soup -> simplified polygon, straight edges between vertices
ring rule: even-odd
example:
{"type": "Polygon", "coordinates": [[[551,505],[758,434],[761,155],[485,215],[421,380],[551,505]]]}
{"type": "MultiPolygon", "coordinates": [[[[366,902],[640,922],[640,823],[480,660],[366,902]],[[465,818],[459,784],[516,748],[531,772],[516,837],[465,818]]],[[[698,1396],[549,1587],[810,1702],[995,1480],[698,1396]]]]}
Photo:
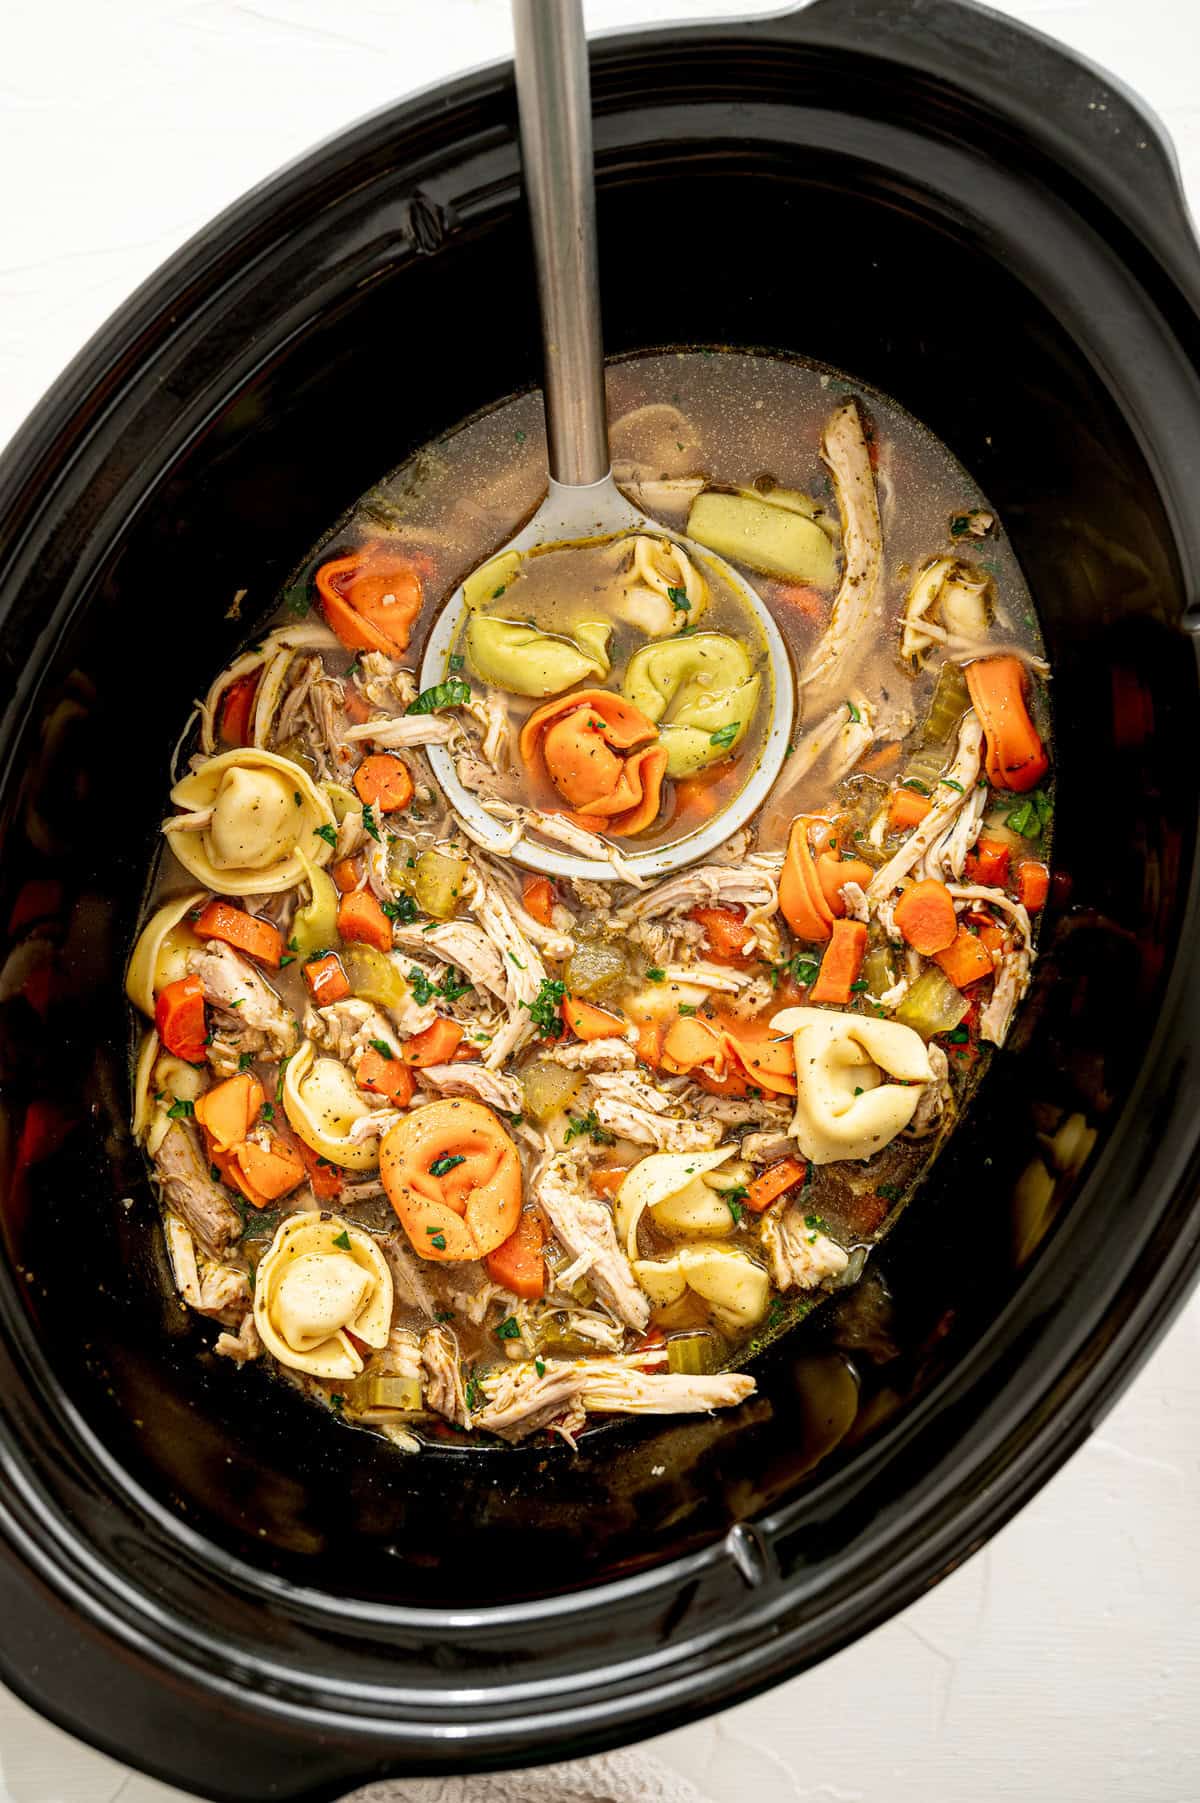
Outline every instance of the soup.
{"type": "Polygon", "coordinates": [[[802,362],[732,351],[632,357],[609,371],[614,474],[659,527],[517,557],[497,553],[539,501],[544,466],[537,396],[515,397],[446,435],[372,490],[308,560],[249,649],[214,680],[192,730],[126,985],[144,1025],[135,1055],[134,1126],[152,1164],[176,1286],[220,1355],[296,1385],[350,1422],[413,1452],[446,1433],[513,1440],[548,1431],[570,1446],[592,1417],[734,1408],[754,1391],[753,1353],[832,1292],[853,1284],[949,1134],[1026,991],[1049,880],[1048,675],[1027,590],[994,512],[946,450],[887,398],[802,362]],[[781,772],[753,822],[663,881],[636,878],[627,855],[719,822],[757,762],[777,693],[754,613],[719,559],[731,560],[784,634],[800,704],[781,772]],[[441,792],[429,754],[441,748],[483,806],[510,820],[525,863],[482,850],[441,792]],[[437,682],[420,688],[421,653],[443,601],[468,577],[468,610],[437,682]],[[529,864],[538,842],[586,847],[604,878],[553,879],[529,864]]]}

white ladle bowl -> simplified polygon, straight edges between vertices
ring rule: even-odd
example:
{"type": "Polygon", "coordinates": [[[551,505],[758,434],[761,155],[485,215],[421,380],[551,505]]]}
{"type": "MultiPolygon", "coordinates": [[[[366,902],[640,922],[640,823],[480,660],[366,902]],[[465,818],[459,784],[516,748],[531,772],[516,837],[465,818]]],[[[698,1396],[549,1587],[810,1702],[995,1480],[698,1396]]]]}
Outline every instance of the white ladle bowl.
{"type": "MultiPolygon", "coordinates": [[[[705,566],[736,592],[757,625],[767,650],[769,722],[754,769],[737,794],[711,821],[678,839],[639,851],[634,840],[617,841],[624,865],[639,879],[654,879],[705,858],[749,821],[765,800],[784,762],[791,734],[795,701],[792,671],[782,637],[763,600],[737,571],[703,547],[650,519],[627,500],[610,476],[588,486],[561,484],[551,478],[546,499],[528,524],[495,555],[639,531],[677,543],[695,563],[705,566]]],[[[557,850],[526,833],[511,847],[512,824],[489,813],[484,803],[458,780],[455,755],[442,745],[427,750],[434,774],[448,801],[477,843],[530,869],[552,875],[612,882],[617,874],[609,861],[557,850]]],[[[420,673],[422,690],[444,681],[467,611],[465,586],[459,586],[444,606],[428,638],[420,673]]]]}

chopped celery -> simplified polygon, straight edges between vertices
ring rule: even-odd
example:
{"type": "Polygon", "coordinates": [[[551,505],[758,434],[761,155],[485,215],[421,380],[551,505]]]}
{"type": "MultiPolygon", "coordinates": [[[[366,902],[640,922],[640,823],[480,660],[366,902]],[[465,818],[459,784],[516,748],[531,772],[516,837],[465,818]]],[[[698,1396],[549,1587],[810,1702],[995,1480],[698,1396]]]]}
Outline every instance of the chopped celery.
{"type": "Polygon", "coordinates": [[[706,491],[697,496],[688,515],[687,536],[718,553],[757,571],[786,580],[828,588],[833,585],[836,567],[832,542],[819,525],[789,504],[774,504],[769,497],[760,498],[706,491]]]}
{"type": "Polygon", "coordinates": [[[315,782],[319,778],[320,770],[316,759],[306,741],[295,735],[286,739],[276,747],[278,754],[297,764],[304,769],[315,782]]]}
{"type": "Polygon", "coordinates": [[[971,704],[964,673],[959,665],[947,662],[940,669],[922,731],[922,744],[927,745],[945,745],[957,728],[962,717],[971,704]]]}
{"type": "Polygon", "coordinates": [[[628,978],[630,972],[626,949],[619,940],[580,937],[563,973],[569,994],[586,999],[596,999],[610,992],[628,978]]]}
{"type": "Polygon", "coordinates": [[[880,944],[870,948],[865,955],[862,970],[862,976],[867,985],[866,994],[878,998],[887,992],[895,983],[895,975],[890,952],[886,945],[880,944]]]}
{"type": "Polygon", "coordinates": [[[401,968],[388,955],[369,945],[352,942],[343,948],[341,959],[346,975],[356,996],[379,1007],[392,1008],[401,1006],[407,995],[407,985],[401,968]]]}
{"type": "Polygon", "coordinates": [[[951,1030],[959,1024],[968,1011],[970,1004],[939,967],[930,964],[914,982],[897,1009],[894,1018],[902,1024],[912,1027],[925,1039],[951,1030]]]}
{"type": "Polygon", "coordinates": [[[347,1397],[352,1409],[385,1408],[408,1411],[421,1410],[423,1403],[422,1386],[419,1378],[394,1374],[371,1375],[367,1373],[347,1385],[347,1397]]]}
{"type": "Polygon", "coordinates": [[[456,912],[469,867],[466,858],[426,849],[417,856],[411,892],[424,912],[439,920],[448,920],[456,912]]]}
{"type": "Polygon", "coordinates": [[[686,1375],[704,1375],[713,1371],[717,1362],[715,1341],[710,1333],[702,1330],[674,1334],[667,1339],[667,1363],[669,1372],[686,1375]]]}
{"type": "Polygon", "coordinates": [[[565,1110],[577,1097],[583,1085],[583,1075],[547,1061],[536,1061],[525,1068],[520,1077],[525,1111],[539,1124],[543,1124],[565,1110]]]}

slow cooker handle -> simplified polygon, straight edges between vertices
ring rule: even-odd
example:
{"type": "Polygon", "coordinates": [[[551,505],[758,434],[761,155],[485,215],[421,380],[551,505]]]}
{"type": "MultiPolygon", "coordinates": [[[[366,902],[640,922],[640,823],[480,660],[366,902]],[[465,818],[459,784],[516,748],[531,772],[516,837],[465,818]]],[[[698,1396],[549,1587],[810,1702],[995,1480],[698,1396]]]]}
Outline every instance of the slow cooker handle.
{"type": "MultiPolygon", "coordinates": [[[[1182,285],[1194,292],[1200,284],[1200,256],[1171,137],[1147,103],[1116,77],[1046,35],[967,0],[812,0],[812,4],[764,22],[792,40],[898,63],[926,85],[931,77],[970,97],[1003,120],[1011,143],[1014,123],[1060,168],[1107,201],[1182,285]]],[[[954,131],[953,114],[946,114],[942,129],[954,131]]]]}

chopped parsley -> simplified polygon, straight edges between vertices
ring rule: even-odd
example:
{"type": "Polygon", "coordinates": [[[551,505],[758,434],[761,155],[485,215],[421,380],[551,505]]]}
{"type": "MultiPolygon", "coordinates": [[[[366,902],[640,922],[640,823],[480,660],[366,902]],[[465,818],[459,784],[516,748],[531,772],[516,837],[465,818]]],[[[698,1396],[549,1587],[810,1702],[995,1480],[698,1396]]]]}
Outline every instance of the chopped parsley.
{"type": "Polygon", "coordinates": [[[680,1003],[677,1009],[677,1013],[681,1016],[689,1017],[693,1016],[697,1013],[697,1009],[695,1005],[688,1003],[680,1003]]]}
{"type": "Polygon", "coordinates": [[[382,911],[389,920],[403,924],[410,924],[415,921],[419,911],[414,898],[408,894],[401,894],[395,902],[381,902],[382,911]]]}
{"type": "Polygon", "coordinates": [[[389,1061],[393,1060],[395,1055],[393,1049],[386,1041],[376,1038],[371,1038],[368,1042],[369,1046],[382,1058],[389,1061]]]}
{"type": "Polygon", "coordinates": [[[451,1004],[469,993],[474,986],[455,967],[448,968],[439,985],[437,991],[447,1003],[451,1004]]]}
{"type": "Polygon", "coordinates": [[[253,1066],[255,1060],[253,1052],[243,1052],[239,1054],[238,1063],[238,1072],[243,1073],[247,1071],[253,1066]]]}
{"type": "Polygon", "coordinates": [[[495,1330],[496,1337],[502,1340],[515,1340],[521,1337],[520,1325],[514,1316],[510,1315],[498,1324],[495,1330]]]}
{"type": "Polygon", "coordinates": [[[660,967],[652,966],[647,969],[645,973],[646,980],[652,983],[663,983],[666,979],[666,975],[665,970],[660,967]]]}
{"type": "Polygon", "coordinates": [[[333,1240],[333,1245],[343,1251],[351,1251],[351,1242],[347,1231],[343,1230],[333,1240]]]}
{"type": "Polygon", "coordinates": [[[188,1118],[194,1116],[194,1104],[192,1100],[186,1099],[173,1099],[172,1104],[167,1111],[169,1119],[176,1120],[188,1118]]]}
{"type": "Polygon", "coordinates": [[[364,829],[373,839],[377,843],[382,843],[377,823],[375,819],[372,804],[364,803],[362,810],[362,821],[364,829]]]}
{"type": "Polygon", "coordinates": [[[859,979],[852,983],[850,987],[852,993],[862,993],[868,990],[869,986],[868,980],[864,979],[859,979]]]}
{"type": "Polygon", "coordinates": [[[530,1012],[532,1023],[543,1037],[558,1039],[565,1031],[559,1011],[566,994],[566,984],[560,979],[542,978],[538,993],[533,1002],[523,1002],[519,1004],[530,1012]]]}
{"type": "Polygon", "coordinates": [[[738,735],[741,725],[740,720],[731,722],[711,734],[709,738],[710,745],[722,749],[727,749],[731,747],[738,735]]]}
{"type": "Polygon", "coordinates": [[[536,1374],[540,1378],[544,1376],[546,1367],[544,1361],[539,1357],[534,1360],[536,1374]]]}
{"type": "Polygon", "coordinates": [[[927,785],[915,778],[909,778],[901,781],[898,787],[910,790],[929,799],[931,792],[927,785]]]}
{"type": "Polygon", "coordinates": [[[857,724],[861,724],[861,714],[854,702],[848,699],[845,704],[847,708],[850,721],[857,724]]]}
{"type": "Polygon", "coordinates": [[[283,601],[289,613],[296,618],[304,617],[310,610],[310,597],[307,581],[301,581],[291,586],[284,592],[283,601]]]}
{"type": "Polygon", "coordinates": [[[217,1166],[214,1164],[209,1166],[209,1173],[211,1178],[214,1183],[218,1183],[222,1182],[222,1174],[217,1166]]]}
{"type": "Polygon", "coordinates": [[[939,785],[950,787],[961,795],[965,793],[964,786],[956,780],[948,777],[943,777],[939,778],[939,785]]]}
{"type": "Polygon", "coordinates": [[[408,973],[408,981],[413,993],[413,997],[418,1006],[426,1006],[438,992],[437,986],[431,980],[419,967],[413,966],[408,973]]]}
{"type": "Polygon", "coordinates": [[[447,1308],[435,1311],[434,1318],[435,1322],[444,1322],[453,1319],[455,1314],[455,1310],[447,1308]]]}
{"type": "Polygon", "coordinates": [[[685,590],[671,585],[668,589],[668,596],[672,603],[673,608],[678,611],[685,612],[690,611],[691,605],[685,590]]]}
{"type": "Polygon", "coordinates": [[[782,966],[782,971],[800,985],[807,987],[816,982],[819,971],[819,962],[805,954],[797,953],[782,966]]]}
{"type": "Polygon", "coordinates": [[[472,1371],[467,1375],[464,1388],[464,1399],[469,1412],[477,1411],[481,1405],[481,1391],[475,1375],[472,1371]]]}
{"type": "Polygon", "coordinates": [[[290,953],[283,955],[280,959],[280,968],[284,968],[295,961],[295,956],[290,953]]]}
{"type": "Polygon", "coordinates": [[[446,708],[460,706],[471,700],[470,684],[462,678],[454,677],[422,690],[406,709],[407,715],[422,715],[431,714],[446,708]]]}
{"type": "Polygon", "coordinates": [[[463,669],[465,660],[462,654],[452,654],[448,660],[448,667],[453,673],[463,669]]]}
{"type": "Polygon", "coordinates": [[[334,826],[326,824],[314,829],[314,835],[321,838],[332,848],[336,846],[337,838],[337,830],[334,826]]]}
{"type": "Polygon", "coordinates": [[[452,1170],[465,1162],[465,1155],[444,1155],[435,1159],[429,1168],[430,1174],[436,1177],[444,1176],[452,1170]]]}
{"type": "Polygon", "coordinates": [[[740,1226],[745,1212],[742,1203],[738,1200],[733,1192],[728,1192],[724,1197],[735,1226],[740,1226]]]}
{"type": "Polygon", "coordinates": [[[439,1232],[431,1234],[430,1241],[430,1245],[437,1250],[441,1251],[446,1249],[445,1235],[439,1232]]]}
{"type": "Polygon", "coordinates": [[[524,970],[527,968],[524,962],[509,948],[507,955],[511,962],[519,969],[524,970]]]}
{"type": "Polygon", "coordinates": [[[965,1026],[960,1024],[943,1035],[947,1043],[954,1045],[962,1045],[969,1042],[969,1031],[965,1026]]]}
{"type": "Polygon", "coordinates": [[[885,1182],[878,1185],[876,1193],[886,1201],[898,1201],[902,1192],[902,1186],[898,1184],[885,1182]]]}
{"type": "Polygon", "coordinates": [[[1023,799],[1021,803],[1005,816],[1005,824],[1022,837],[1031,838],[1041,837],[1047,829],[1053,817],[1053,806],[1049,798],[1042,790],[1038,789],[1023,799]]]}
{"type": "Polygon", "coordinates": [[[604,1128],[599,1122],[594,1109],[589,1109],[584,1115],[571,1117],[565,1136],[565,1143],[569,1143],[575,1139],[586,1135],[594,1145],[610,1146],[616,1143],[616,1136],[604,1128]]]}
{"type": "Polygon", "coordinates": [[[269,1122],[273,1121],[275,1116],[275,1105],[269,1102],[264,1102],[261,1109],[263,1119],[269,1122]]]}

